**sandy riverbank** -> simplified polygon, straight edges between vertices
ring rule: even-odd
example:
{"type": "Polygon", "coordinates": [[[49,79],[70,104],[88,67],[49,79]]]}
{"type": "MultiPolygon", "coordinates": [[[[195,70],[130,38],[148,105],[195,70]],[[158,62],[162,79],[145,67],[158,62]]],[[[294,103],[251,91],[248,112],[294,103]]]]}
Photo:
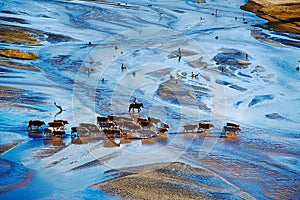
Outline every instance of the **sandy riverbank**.
{"type": "Polygon", "coordinates": [[[18,141],[14,142],[6,144],[1,144],[0,147],[0,154],[2,154],[11,149],[15,147],[21,143],[23,142],[21,141],[18,141]]]}
{"type": "Polygon", "coordinates": [[[108,171],[107,173],[113,173],[121,175],[119,177],[91,186],[94,188],[99,188],[108,193],[127,199],[202,199],[235,198],[251,199],[252,198],[226,182],[211,172],[200,168],[195,168],[183,163],[177,162],[172,163],[165,163],[145,165],[141,166],[117,170],[108,171]]]}

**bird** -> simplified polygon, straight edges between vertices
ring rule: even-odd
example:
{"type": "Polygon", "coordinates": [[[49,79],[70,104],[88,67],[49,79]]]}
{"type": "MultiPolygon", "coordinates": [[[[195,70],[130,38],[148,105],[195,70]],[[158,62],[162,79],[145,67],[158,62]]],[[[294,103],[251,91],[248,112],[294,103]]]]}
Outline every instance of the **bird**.
{"type": "Polygon", "coordinates": [[[181,50],[182,49],[178,48],[178,62],[180,62],[182,55],[181,50]]]}
{"type": "Polygon", "coordinates": [[[128,68],[122,63],[121,68],[122,71],[128,68]]]}
{"type": "Polygon", "coordinates": [[[200,73],[196,74],[195,75],[193,71],[191,77],[193,78],[197,78],[198,77],[200,73]]]}
{"type": "Polygon", "coordinates": [[[300,70],[300,66],[299,66],[295,68],[297,69],[296,70],[300,71],[298,70],[300,70]]]}
{"type": "Polygon", "coordinates": [[[66,110],[64,109],[60,106],[55,103],[57,102],[54,102],[54,104],[60,111],[61,112],[66,110]]]}

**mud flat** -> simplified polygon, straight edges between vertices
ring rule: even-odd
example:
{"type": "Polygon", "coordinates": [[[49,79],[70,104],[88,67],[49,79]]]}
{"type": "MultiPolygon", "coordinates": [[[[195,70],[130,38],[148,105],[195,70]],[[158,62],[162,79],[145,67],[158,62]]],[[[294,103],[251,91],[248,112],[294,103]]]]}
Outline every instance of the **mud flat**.
{"type": "Polygon", "coordinates": [[[186,84],[181,80],[177,79],[171,79],[159,85],[159,87],[157,91],[157,95],[161,98],[167,101],[180,105],[180,104],[185,105],[195,106],[199,106],[199,108],[203,110],[210,111],[210,108],[209,108],[202,102],[198,99],[197,99],[195,95],[192,91],[190,86],[186,84]]]}
{"type": "Polygon", "coordinates": [[[93,185],[92,188],[98,188],[110,194],[121,197],[125,199],[216,199],[220,198],[235,199],[251,199],[251,197],[236,188],[223,180],[211,172],[200,168],[194,168],[186,164],[178,162],[170,163],[153,164],[118,170],[107,171],[106,173],[112,173],[114,174],[119,173],[119,177],[93,185]]]}
{"type": "Polygon", "coordinates": [[[249,0],[248,3],[241,7],[241,9],[256,13],[260,17],[268,20],[268,23],[258,26],[262,26],[264,28],[281,32],[286,32],[300,34],[300,20],[299,16],[300,10],[300,2],[296,0],[277,0],[273,1],[261,0],[249,0]]]}
{"type": "Polygon", "coordinates": [[[18,141],[14,142],[6,144],[1,144],[0,147],[0,154],[4,153],[9,150],[13,148],[23,142],[21,141],[18,141]]]}

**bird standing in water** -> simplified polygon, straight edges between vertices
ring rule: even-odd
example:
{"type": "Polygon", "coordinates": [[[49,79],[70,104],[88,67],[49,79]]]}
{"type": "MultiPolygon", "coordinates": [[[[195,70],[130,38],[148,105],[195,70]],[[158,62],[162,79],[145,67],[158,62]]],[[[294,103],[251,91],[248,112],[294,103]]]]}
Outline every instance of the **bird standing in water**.
{"type": "Polygon", "coordinates": [[[178,62],[180,62],[182,55],[181,50],[182,49],[178,48],[178,62]]]}
{"type": "Polygon", "coordinates": [[[122,71],[128,68],[122,63],[121,68],[122,71]]]}

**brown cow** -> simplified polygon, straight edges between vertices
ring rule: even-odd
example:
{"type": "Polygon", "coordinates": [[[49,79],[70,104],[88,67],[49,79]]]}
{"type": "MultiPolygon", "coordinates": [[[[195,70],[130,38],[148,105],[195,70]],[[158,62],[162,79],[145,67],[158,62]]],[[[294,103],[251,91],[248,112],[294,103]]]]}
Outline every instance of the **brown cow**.
{"type": "Polygon", "coordinates": [[[38,120],[30,120],[29,123],[28,128],[30,128],[30,131],[34,125],[36,127],[38,128],[44,125],[46,125],[44,121],[38,120]]]}
{"type": "Polygon", "coordinates": [[[198,125],[196,124],[187,124],[189,125],[184,125],[183,127],[183,131],[185,132],[194,131],[197,127],[198,129],[198,125]]]}
{"type": "Polygon", "coordinates": [[[240,130],[240,125],[232,122],[228,122],[227,121],[226,126],[223,127],[223,131],[222,133],[225,137],[232,136],[238,136],[239,132],[241,129],[240,130]]]}
{"type": "Polygon", "coordinates": [[[68,120],[54,120],[54,122],[62,122],[64,125],[69,124],[68,120]]]}
{"type": "Polygon", "coordinates": [[[128,121],[128,122],[125,123],[124,121],[123,127],[130,130],[130,131],[133,130],[137,130],[141,129],[141,126],[138,124],[136,124],[133,122],[128,121]]]}
{"type": "Polygon", "coordinates": [[[141,127],[149,129],[153,128],[154,126],[151,122],[147,121],[141,121],[138,123],[142,126],[141,127]]]}
{"type": "Polygon", "coordinates": [[[59,128],[64,126],[64,122],[59,121],[55,121],[53,122],[49,122],[48,124],[50,127],[59,128]]]}
{"type": "Polygon", "coordinates": [[[158,134],[164,134],[168,132],[168,128],[159,128],[158,130],[158,134]]]}
{"type": "Polygon", "coordinates": [[[105,136],[111,137],[109,136],[113,136],[113,137],[117,135],[121,135],[121,130],[119,129],[115,129],[107,128],[109,129],[104,129],[103,132],[107,135],[105,136]]]}
{"type": "Polygon", "coordinates": [[[57,130],[53,130],[52,135],[56,137],[56,136],[63,137],[66,133],[66,131],[64,130],[59,130],[61,129],[57,130]]]}
{"type": "Polygon", "coordinates": [[[210,123],[206,122],[199,122],[198,125],[198,132],[201,130],[199,129],[203,129],[203,133],[204,132],[208,130],[213,127],[214,127],[214,125],[210,123]]]}
{"type": "Polygon", "coordinates": [[[223,129],[223,134],[225,137],[232,136],[237,136],[240,130],[240,128],[231,126],[224,126],[223,129]]]}
{"type": "Polygon", "coordinates": [[[84,135],[88,135],[90,133],[88,129],[85,127],[71,127],[71,136],[75,137],[73,136],[78,137],[79,135],[79,137],[84,135]]]}
{"type": "Polygon", "coordinates": [[[100,127],[101,128],[109,128],[114,126],[118,126],[117,125],[115,122],[111,121],[106,121],[108,122],[102,122],[98,124],[100,127]]]}
{"type": "Polygon", "coordinates": [[[91,133],[93,133],[97,134],[101,132],[97,125],[90,123],[80,123],[80,126],[83,127],[87,128],[90,132],[91,133]]]}
{"type": "Polygon", "coordinates": [[[140,122],[151,122],[151,118],[150,117],[146,118],[138,117],[137,120],[138,124],[140,122]]]}
{"type": "Polygon", "coordinates": [[[240,128],[240,125],[233,122],[227,122],[226,126],[237,127],[235,128],[240,128]]]}
{"type": "Polygon", "coordinates": [[[158,123],[162,121],[160,119],[151,117],[151,122],[155,124],[157,124],[158,123]]]}
{"type": "Polygon", "coordinates": [[[97,124],[99,124],[103,122],[108,122],[110,119],[110,117],[101,116],[97,116],[97,124]]]}
{"type": "Polygon", "coordinates": [[[170,128],[170,125],[164,122],[161,122],[157,125],[161,128],[170,128]]]}

